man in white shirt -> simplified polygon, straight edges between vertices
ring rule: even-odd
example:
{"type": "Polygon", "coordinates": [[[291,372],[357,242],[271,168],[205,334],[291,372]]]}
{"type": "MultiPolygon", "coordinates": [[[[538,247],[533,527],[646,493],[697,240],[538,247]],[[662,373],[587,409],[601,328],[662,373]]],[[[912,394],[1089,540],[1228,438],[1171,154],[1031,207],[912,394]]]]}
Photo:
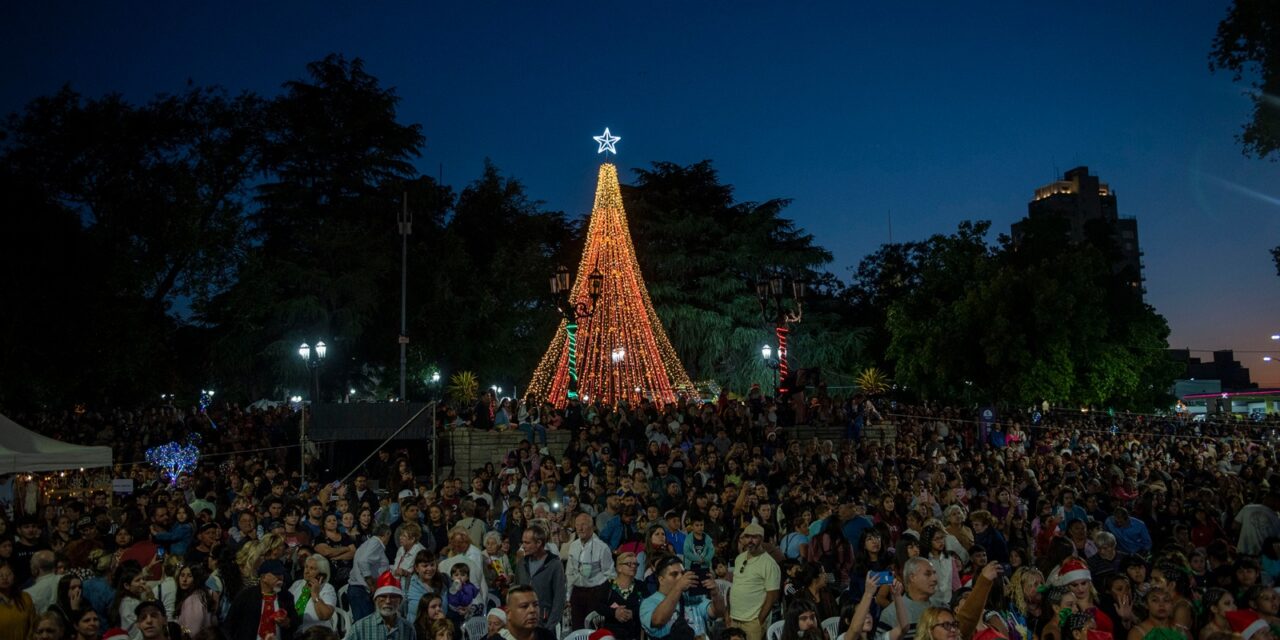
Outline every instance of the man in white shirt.
{"type": "Polygon", "coordinates": [[[349,576],[347,595],[353,620],[359,620],[375,612],[372,595],[377,577],[388,571],[390,567],[386,552],[386,546],[391,538],[391,530],[388,525],[380,523],[374,526],[371,537],[357,549],[349,576]]]}
{"type": "Polygon", "coordinates": [[[1280,487],[1273,483],[1261,504],[1248,504],[1239,511],[1234,520],[1239,529],[1237,548],[1240,554],[1256,556],[1262,552],[1262,543],[1270,536],[1280,536],[1280,519],[1277,515],[1277,508],[1280,508],[1280,487]]]}
{"type": "Polygon", "coordinates": [[[37,612],[43,612],[56,602],[57,594],[57,587],[60,577],[56,572],[56,560],[53,551],[43,550],[37,552],[31,557],[30,564],[31,574],[34,580],[32,585],[24,590],[30,596],[37,612]]]}
{"type": "Polygon", "coordinates": [[[616,574],[612,552],[608,544],[594,534],[594,522],[590,515],[581,512],[574,518],[574,527],[578,537],[565,547],[566,571],[566,582],[570,591],[569,598],[571,611],[572,629],[584,628],[586,616],[604,605],[608,596],[609,582],[616,574]]]}

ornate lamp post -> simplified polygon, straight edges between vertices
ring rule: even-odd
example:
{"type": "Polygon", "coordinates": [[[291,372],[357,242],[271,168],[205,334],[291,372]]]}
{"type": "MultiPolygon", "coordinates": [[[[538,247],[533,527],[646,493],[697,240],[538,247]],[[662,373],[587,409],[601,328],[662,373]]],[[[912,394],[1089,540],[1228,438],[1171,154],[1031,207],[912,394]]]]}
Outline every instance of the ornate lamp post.
{"type": "MultiPolygon", "coordinates": [[[[327,354],[327,347],[323,341],[317,341],[314,348],[306,343],[301,344],[298,351],[299,355],[311,370],[313,381],[313,391],[312,404],[318,403],[320,395],[318,377],[318,371],[327,354]]],[[[302,407],[300,426],[300,476],[305,482],[305,469],[307,450],[306,441],[306,408],[302,407]]]]}
{"type": "Polygon", "coordinates": [[[590,317],[593,313],[602,291],[604,275],[596,267],[588,277],[588,291],[590,303],[571,300],[572,287],[568,268],[561,265],[550,282],[553,295],[556,296],[557,307],[566,320],[566,332],[568,344],[568,364],[569,376],[567,397],[571,400],[578,398],[578,380],[576,346],[576,336],[579,320],[590,317]]]}
{"type": "MultiPolygon", "coordinates": [[[[783,298],[784,280],[781,275],[775,275],[766,280],[756,282],[756,290],[761,308],[762,318],[766,325],[773,325],[777,343],[777,364],[775,370],[775,393],[780,396],[787,391],[777,385],[780,378],[781,384],[786,384],[789,371],[787,341],[790,325],[801,322],[806,284],[802,281],[794,279],[790,282],[793,300],[790,306],[786,305],[783,298]]],[[[772,359],[766,355],[765,360],[772,359]]]]}

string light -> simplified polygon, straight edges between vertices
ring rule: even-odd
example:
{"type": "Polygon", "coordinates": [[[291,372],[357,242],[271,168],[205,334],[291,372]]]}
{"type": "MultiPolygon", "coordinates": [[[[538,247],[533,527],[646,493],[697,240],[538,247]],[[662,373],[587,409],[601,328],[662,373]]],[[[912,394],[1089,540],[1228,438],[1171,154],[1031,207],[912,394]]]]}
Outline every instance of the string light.
{"type": "Polygon", "coordinates": [[[616,155],[617,151],[615,147],[616,143],[622,139],[611,134],[607,126],[604,132],[601,136],[594,136],[593,139],[599,144],[598,153],[610,152],[616,155]]]}
{"type": "Polygon", "coordinates": [[[571,302],[589,303],[587,274],[598,267],[604,278],[602,292],[590,318],[579,318],[577,326],[570,328],[564,320],[535,371],[529,389],[532,394],[563,407],[568,393],[571,357],[578,375],[578,389],[584,400],[592,397],[611,403],[640,394],[660,403],[675,402],[677,390],[693,391],[693,385],[682,365],[652,304],[637,261],[622,201],[616,166],[606,162],[600,167],[594,205],[588,228],[587,240],[570,297],[571,302]],[[567,347],[571,338],[574,348],[567,347]]]}
{"type": "Polygon", "coordinates": [[[168,478],[170,485],[176,484],[179,475],[194,470],[200,456],[199,445],[201,440],[198,434],[191,434],[184,445],[174,441],[148,449],[145,453],[147,461],[157,468],[168,478]]]}

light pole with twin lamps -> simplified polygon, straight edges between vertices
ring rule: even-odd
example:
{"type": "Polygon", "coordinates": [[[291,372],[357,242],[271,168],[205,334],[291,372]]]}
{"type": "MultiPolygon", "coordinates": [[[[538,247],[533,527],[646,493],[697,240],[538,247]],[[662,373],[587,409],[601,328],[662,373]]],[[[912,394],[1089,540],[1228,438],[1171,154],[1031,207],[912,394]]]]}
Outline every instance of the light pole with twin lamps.
{"type": "MultiPolygon", "coordinates": [[[[299,355],[310,369],[312,375],[313,389],[312,404],[318,403],[320,395],[318,377],[318,370],[327,354],[327,347],[323,341],[317,341],[314,347],[306,343],[301,344],[298,350],[299,355]]],[[[300,426],[300,477],[305,483],[305,468],[307,451],[306,442],[306,407],[303,405],[300,426]]]]}

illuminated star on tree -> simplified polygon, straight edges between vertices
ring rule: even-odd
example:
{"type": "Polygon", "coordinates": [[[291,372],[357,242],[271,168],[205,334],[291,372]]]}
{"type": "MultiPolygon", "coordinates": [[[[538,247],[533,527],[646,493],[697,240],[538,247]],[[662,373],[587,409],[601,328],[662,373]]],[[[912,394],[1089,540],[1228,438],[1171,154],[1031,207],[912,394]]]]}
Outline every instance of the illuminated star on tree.
{"type": "Polygon", "coordinates": [[[607,151],[617,155],[615,144],[622,139],[611,134],[607,126],[603,134],[592,138],[599,143],[598,153],[603,153],[607,151]]]}

